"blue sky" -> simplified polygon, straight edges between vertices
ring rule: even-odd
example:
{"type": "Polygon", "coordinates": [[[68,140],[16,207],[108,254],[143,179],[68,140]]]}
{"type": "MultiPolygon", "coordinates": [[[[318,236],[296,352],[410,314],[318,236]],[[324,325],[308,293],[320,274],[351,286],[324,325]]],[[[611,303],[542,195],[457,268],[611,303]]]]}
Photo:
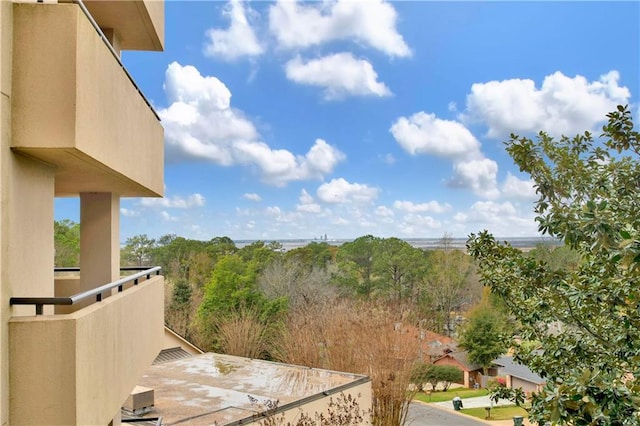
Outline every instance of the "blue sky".
{"type": "MultiPolygon", "coordinates": [[[[235,239],[340,238],[352,238],[364,235],[437,238],[447,233],[458,238],[486,228],[499,237],[537,236],[532,210],[535,194],[530,181],[516,169],[502,147],[510,132],[531,136],[541,129],[557,135],[600,129],[604,115],[618,104],[630,104],[637,118],[640,77],[640,7],[638,2],[452,2],[336,0],[320,2],[166,1],[165,52],[123,52],[123,62],[157,110],[165,128],[165,199],[123,199],[121,203],[121,240],[140,233],[155,237],[171,233],[199,240],[225,235],[235,239]]],[[[72,200],[56,200],[56,219],[78,219],[78,202],[72,200]]]]}

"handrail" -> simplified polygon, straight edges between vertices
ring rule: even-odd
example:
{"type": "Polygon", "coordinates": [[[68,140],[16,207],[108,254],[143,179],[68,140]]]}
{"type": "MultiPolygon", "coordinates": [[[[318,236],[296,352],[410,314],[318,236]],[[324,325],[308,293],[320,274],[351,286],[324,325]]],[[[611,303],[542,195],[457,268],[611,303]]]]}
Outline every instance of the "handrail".
{"type": "MultiPolygon", "coordinates": [[[[125,284],[133,281],[133,285],[137,285],[140,278],[146,276],[147,280],[151,278],[151,274],[160,275],[161,266],[157,266],[125,277],[113,282],[67,297],[10,297],[10,305],[35,305],[36,309],[36,315],[43,315],[43,305],[73,305],[79,302],[94,296],[96,297],[96,302],[102,301],[102,292],[108,291],[118,286],[118,292],[122,292],[125,284]]],[[[58,269],[76,269],[74,268],[55,268],[58,269]]],[[[130,268],[140,268],[138,267],[127,267],[130,268]]]]}
{"type": "MultiPolygon", "coordinates": [[[[123,266],[119,267],[120,271],[142,271],[151,268],[151,267],[152,266],[149,265],[145,266],[123,266]]],[[[54,268],[54,272],[79,272],[81,267],[77,266],[73,266],[71,267],[56,267],[54,268]]]]}
{"type": "Polygon", "coordinates": [[[88,19],[96,31],[118,63],[121,68],[149,108],[157,119],[159,122],[161,120],[154,108],[148,100],[123,64],[120,58],[109,41],[84,4],[82,0],[71,0],[73,4],[77,4],[88,19]]]}

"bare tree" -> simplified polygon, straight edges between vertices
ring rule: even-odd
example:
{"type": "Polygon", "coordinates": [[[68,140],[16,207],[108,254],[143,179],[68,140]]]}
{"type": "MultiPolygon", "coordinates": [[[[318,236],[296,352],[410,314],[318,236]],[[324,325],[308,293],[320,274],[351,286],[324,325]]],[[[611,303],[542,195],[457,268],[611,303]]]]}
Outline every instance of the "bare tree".
{"type": "Polygon", "coordinates": [[[373,399],[373,411],[372,420],[374,425],[383,426],[404,424],[409,403],[413,396],[409,389],[411,373],[418,351],[418,340],[396,329],[396,322],[391,310],[384,306],[367,303],[356,304],[345,301],[335,301],[334,303],[317,306],[313,306],[293,312],[290,316],[282,346],[282,356],[284,361],[292,363],[368,375],[372,381],[373,399]]]}
{"type": "MultiPolygon", "coordinates": [[[[431,252],[429,257],[430,268],[425,277],[430,308],[438,314],[434,320],[433,328],[450,336],[454,330],[451,314],[454,310],[459,310],[462,302],[469,299],[468,295],[476,293],[470,291],[478,281],[474,273],[475,269],[472,258],[463,251],[453,247],[451,238],[449,234],[445,234],[441,241],[440,248],[431,252]]],[[[479,292],[476,297],[480,296],[479,292]]]]}
{"type": "Polygon", "coordinates": [[[315,266],[311,269],[305,266],[297,258],[287,258],[274,260],[264,269],[258,278],[258,287],[267,298],[272,299],[283,297],[288,298],[290,310],[295,310],[303,306],[322,305],[336,297],[336,288],[330,284],[332,266],[325,268],[315,266]]]}

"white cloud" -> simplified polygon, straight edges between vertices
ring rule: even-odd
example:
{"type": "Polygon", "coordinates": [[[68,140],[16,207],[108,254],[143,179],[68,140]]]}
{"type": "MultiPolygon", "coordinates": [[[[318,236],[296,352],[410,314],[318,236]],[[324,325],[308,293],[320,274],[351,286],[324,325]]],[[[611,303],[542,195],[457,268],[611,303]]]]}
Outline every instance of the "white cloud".
{"type": "Polygon", "coordinates": [[[451,205],[447,203],[441,204],[434,200],[427,203],[414,203],[410,201],[402,201],[396,200],[394,203],[394,207],[398,210],[404,211],[410,213],[421,213],[425,212],[442,213],[449,211],[453,208],[451,205]]]}
{"type": "Polygon", "coordinates": [[[431,233],[435,230],[439,230],[442,226],[441,222],[429,216],[426,216],[414,214],[408,214],[403,217],[403,221],[399,225],[399,230],[403,235],[412,236],[412,237],[431,233]]]}
{"type": "Polygon", "coordinates": [[[363,59],[356,59],[351,53],[339,53],[316,59],[303,61],[299,56],[287,62],[285,69],[287,78],[297,83],[318,86],[324,88],[324,97],[328,100],[340,99],[347,95],[362,96],[375,96],[382,97],[391,95],[391,91],[387,88],[385,84],[377,81],[377,74],[370,63],[363,59]]]}
{"type": "Polygon", "coordinates": [[[163,219],[164,220],[168,222],[177,222],[178,220],[178,218],[174,216],[165,211],[161,211],[160,214],[163,219]]]}
{"type": "Polygon", "coordinates": [[[395,215],[394,214],[393,210],[385,206],[377,206],[374,212],[377,216],[384,217],[392,217],[395,215]]]}
{"type": "Polygon", "coordinates": [[[134,217],[139,216],[139,212],[134,210],[121,207],[120,210],[120,212],[123,216],[128,217],[134,217]]]}
{"type": "Polygon", "coordinates": [[[185,198],[179,196],[160,198],[140,198],[140,204],[146,207],[158,207],[167,208],[188,209],[194,207],[200,207],[205,205],[205,197],[198,193],[195,193],[185,198]]]}
{"type": "Polygon", "coordinates": [[[386,163],[388,165],[392,165],[396,163],[397,160],[396,159],[391,153],[387,153],[387,154],[381,157],[385,164],[386,163]]]}
{"type": "Polygon", "coordinates": [[[311,204],[299,204],[296,206],[296,210],[300,212],[309,213],[320,213],[322,210],[320,205],[315,203],[311,204]]]}
{"type": "Polygon", "coordinates": [[[340,203],[371,203],[378,197],[378,189],[369,186],[365,184],[354,183],[350,183],[343,178],[339,178],[323,184],[318,188],[317,193],[319,199],[324,202],[333,204],[340,203]]]}
{"type": "Polygon", "coordinates": [[[484,122],[488,127],[487,135],[491,137],[506,138],[512,132],[537,132],[542,130],[556,136],[563,134],[570,136],[588,130],[593,130],[597,124],[603,121],[607,113],[615,109],[616,105],[628,103],[631,95],[628,89],[618,84],[620,76],[615,70],[601,76],[598,80],[590,82],[584,77],[579,75],[571,78],[558,71],[544,78],[542,85],[539,89],[535,87],[535,82],[529,79],[515,79],[472,84],[471,92],[467,97],[465,119],[484,122]]]}
{"type": "Polygon", "coordinates": [[[398,143],[408,152],[413,155],[426,154],[449,158],[459,158],[478,157],[480,148],[480,143],[466,127],[457,121],[439,119],[433,114],[418,112],[409,117],[401,117],[391,126],[390,131],[398,143]]]}
{"type": "Polygon", "coordinates": [[[304,175],[308,175],[310,177],[319,178],[332,172],[337,163],[342,161],[347,158],[343,153],[336,148],[330,145],[324,139],[316,139],[315,143],[305,156],[300,162],[301,168],[304,175]]]}
{"type": "Polygon", "coordinates": [[[471,189],[475,194],[487,198],[495,198],[500,195],[497,186],[497,178],[498,166],[496,162],[485,157],[481,150],[481,144],[463,124],[457,121],[440,119],[433,114],[429,114],[421,111],[407,118],[402,116],[391,126],[390,131],[398,143],[408,152],[413,155],[424,154],[450,159],[453,163],[454,175],[449,181],[449,185],[454,187],[471,189]]]}
{"type": "Polygon", "coordinates": [[[332,171],[336,164],[346,158],[337,148],[331,146],[322,139],[318,139],[305,156],[295,156],[287,150],[273,150],[262,142],[238,142],[235,146],[240,162],[258,165],[262,172],[264,181],[281,187],[290,181],[299,180],[318,179],[332,171]]]}
{"type": "Polygon", "coordinates": [[[502,196],[511,199],[535,200],[538,198],[536,192],[534,185],[534,181],[532,179],[522,180],[514,176],[510,173],[508,173],[506,178],[502,185],[502,196]]]}
{"type": "Polygon", "coordinates": [[[230,24],[229,28],[225,30],[217,29],[211,29],[206,32],[207,41],[204,47],[204,55],[228,61],[233,61],[244,56],[260,56],[265,50],[258,41],[254,32],[250,25],[247,15],[254,15],[255,13],[248,5],[246,8],[242,0],[230,0],[222,13],[230,20],[230,24]]]}
{"type": "Polygon", "coordinates": [[[267,207],[265,211],[266,211],[267,215],[272,216],[277,216],[281,214],[281,209],[277,206],[271,206],[267,207]]]}
{"type": "Polygon", "coordinates": [[[490,199],[498,197],[500,193],[497,187],[497,178],[498,166],[496,161],[486,158],[475,160],[463,161],[454,163],[454,176],[449,184],[454,187],[470,188],[476,195],[490,199]]]}
{"type": "Polygon", "coordinates": [[[323,140],[319,138],[305,155],[295,155],[289,151],[281,149],[273,149],[262,141],[258,132],[251,121],[244,117],[243,113],[231,107],[231,93],[221,81],[211,76],[202,76],[194,66],[183,66],[174,62],[167,67],[165,89],[171,106],[157,111],[164,124],[167,149],[167,158],[174,161],[187,158],[204,159],[220,165],[228,166],[242,164],[257,167],[264,182],[280,186],[294,180],[320,179],[331,172],[337,163],[345,159],[344,154],[323,140]]]}
{"type": "Polygon", "coordinates": [[[471,206],[469,210],[465,213],[460,212],[454,216],[454,220],[460,228],[466,232],[477,232],[483,229],[487,229],[495,235],[501,237],[527,237],[538,234],[533,212],[529,207],[526,211],[519,211],[511,202],[478,201],[471,206]]]}
{"type": "Polygon", "coordinates": [[[354,1],[348,0],[326,1],[319,3],[300,3],[294,0],[279,0],[276,4],[271,6],[269,12],[269,27],[281,46],[287,48],[305,48],[337,40],[352,39],[360,43],[368,45],[390,56],[406,57],[411,55],[411,51],[400,34],[396,31],[396,24],[397,14],[392,5],[382,0],[354,1]]]}
{"type": "Polygon", "coordinates": [[[320,213],[322,209],[320,205],[316,203],[313,197],[304,189],[303,189],[299,198],[299,203],[296,207],[296,210],[300,212],[313,213],[320,213]]]}
{"type": "Polygon", "coordinates": [[[315,202],[312,196],[304,189],[302,189],[301,194],[299,198],[299,200],[301,204],[310,204],[315,202]]]}
{"type": "Polygon", "coordinates": [[[257,140],[258,134],[252,123],[244,117],[241,112],[231,109],[230,103],[231,93],[221,81],[211,76],[202,76],[194,66],[182,66],[174,61],[167,68],[164,89],[171,104],[168,108],[157,111],[164,124],[168,159],[193,158],[207,159],[221,165],[230,165],[234,163],[233,143],[240,140],[257,140]]]}
{"type": "Polygon", "coordinates": [[[269,217],[273,218],[276,222],[287,223],[294,223],[301,219],[301,215],[297,212],[287,212],[282,210],[277,206],[270,206],[265,209],[264,213],[269,217]]]}
{"type": "Polygon", "coordinates": [[[244,198],[251,201],[260,202],[262,199],[259,194],[253,193],[246,193],[244,194],[243,195],[243,199],[244,198]]]}
{"type": "Polygon", "coordinates": [[[338,218],[333,219],[331,223],[335,225],[341,225],[339,226],[349,225],[350,223],[347,219],[340,217],[336,217],[338,218]]]}
{"type": "Polygon", "coordinates": [[[188,121],[183,120],[184,123],[190,124],[195,121],[195,112],[203,110],[228,110],[230,106],[231,93],[227,87],[221,81],[215,77],[209,76],[202,76],[196,68],[192,66],[181,66],[178,62],[173,62],[167,67],[164,89],[170,101],[186,106],[194,107],[196,109],[190,111],[190,117],[188,121]]]}

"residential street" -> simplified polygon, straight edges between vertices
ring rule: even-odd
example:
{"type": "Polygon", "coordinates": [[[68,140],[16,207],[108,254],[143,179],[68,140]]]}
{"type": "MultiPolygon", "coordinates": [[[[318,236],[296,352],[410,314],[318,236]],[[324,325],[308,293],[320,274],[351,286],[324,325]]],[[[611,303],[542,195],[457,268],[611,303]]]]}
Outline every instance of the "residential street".
{"type": "MultiPolygon", "coordinates": [[[[442,402],[438,402],[427,404],[415,401],[410,405],[407,423],[407,426],[474,426],[490,424],[494,426],[513,426],[512,420],[489,421],[477,419],[461,414],[454,412],[451,401],[442,402]]],[[[488,396],[468,398],[463,399],[464,408],[480,407],[504,405],[508,405],[512,403],[505,400],[499,400],[497,404],[492,404],[488,396]]],[[[525,419],[524,424],[530,426],[529,422],[525,419]]]]}
{"type": "Polygon", "coordinates": [[[418,402],[415,402],[410,405],[407,423],[407,426],[476,426],[485,425],[487,424],[479,420],[475,420],[467,416],[461,415],[449,410],[418,402]]]}

